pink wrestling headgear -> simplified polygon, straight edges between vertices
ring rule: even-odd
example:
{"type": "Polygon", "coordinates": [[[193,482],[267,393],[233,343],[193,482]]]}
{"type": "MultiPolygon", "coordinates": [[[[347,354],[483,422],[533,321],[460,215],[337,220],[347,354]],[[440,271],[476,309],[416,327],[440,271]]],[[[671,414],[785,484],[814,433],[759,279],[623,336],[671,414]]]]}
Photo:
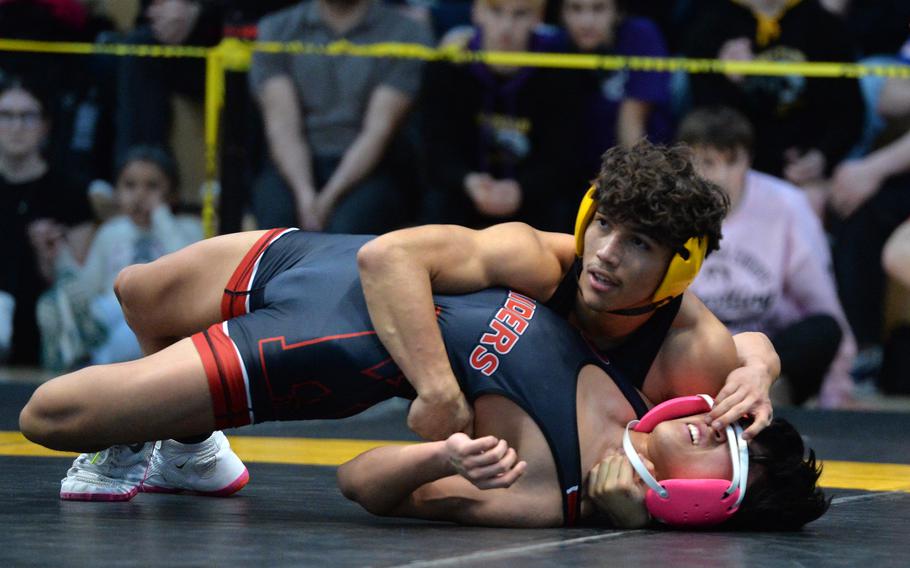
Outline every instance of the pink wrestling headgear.
{"type": "Polygon", "coordinates": [[[629,422],[624,433],[623,448],[632,466],[649,487],[645,499],[646,507],[651,515],[664,523],[675,526],[700,527],[718,524],[730,518],[737,510],[745,495],[749,461],[747,445],[742,438],[743,428],[737,424],[725,428],[733,466],[732,480],[720,479],[666,479],[658,482],[647,469],[631,442],[630,429],[640,432],[650,432],[661,422],[709,411],[713,407],[714,401],[708,394],[675,398],[659,404],[646,413],[642,419],[629,422]]]}

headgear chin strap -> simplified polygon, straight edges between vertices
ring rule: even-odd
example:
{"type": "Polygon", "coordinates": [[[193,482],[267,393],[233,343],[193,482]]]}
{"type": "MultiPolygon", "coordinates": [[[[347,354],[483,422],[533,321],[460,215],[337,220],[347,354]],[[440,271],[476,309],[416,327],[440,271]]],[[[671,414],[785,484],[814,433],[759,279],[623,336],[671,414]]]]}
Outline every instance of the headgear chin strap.
{"type": "Polygon", "coordinates": [[[626,427],[623,439],[623,448],[633,467],[649,487],[645,499],[646,508],[654,518],[672,526],[700,527],[718,524],[730,518],[738,509],[745,495],[749,463],[747,446],[742,437],[743,429],[737,424],[725,427],[733,468],[732,480],[720,479],[666,479],[658,482],[647,469],[631,442],[630,429],[640,432],[650,432],[661,422],[709,411],[713,406],[713,399],[707,395],[673,398],[654,407],[640,420],[632,420],[626,427]]]}
{"type": "MultiPolygon", "coordinates": [[[[650,311],[666,303],[675,297],[681,295],[696,277],[702,265],[707,254],[708,239],[704,237],[692,237],[685,242],[681,249],[675,252],[669,264],[663,279],[656,289],[650,305],[626,310],[617,310],[613,313],[629,315],[636,315],[650,311]]],[[[576,255],[582,257],[584,249],[584,235],[597,210],[597,203],[595,199],[596,187],[592,185],[583,198],[577,214],[575,226],[575,235],[576,255]]]]}

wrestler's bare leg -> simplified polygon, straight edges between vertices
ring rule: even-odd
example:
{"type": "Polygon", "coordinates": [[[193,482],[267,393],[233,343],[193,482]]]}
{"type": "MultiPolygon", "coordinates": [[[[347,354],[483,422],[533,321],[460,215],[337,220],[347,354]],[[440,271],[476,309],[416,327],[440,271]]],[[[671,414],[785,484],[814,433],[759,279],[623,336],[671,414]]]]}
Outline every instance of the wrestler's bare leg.
{"type": "Polygon", "coordinates": [[[221,301],[227,281],[265,230],[221,236],[199,242],[150,263],[129,266],[118,275],[115,287],[128,321],[137,334],[144,351],[151,354],[137,361],[85,368],[54,379],[38,388],[20,415],[20,429],[30,440],[55,449],[87,451],[105,448],[111,445],[199,435],[212,431],[214,424],[210,393],[201,359],[190,339],[181,339],[222,320],[221,301]]]}
{"type": "Polygon", "coordinates": [[[119,273],[115,283],[115,289],[125,316],[146,355],[159,351],[179,340],[221,321],[221,302],[228,280],[249,250],[266,231],[253,231],[215,237],[196,243],[149,263],[129,266],[119,273]]]}
{"type": "Polygon", "coordinates": [[[192,436],[213,431],[215,425],[210,392],[201,358],[190,339],[183,339],[159,352],[135,361],[89,367],[54,379],[40,386],[20,414],[20,429],[29,440],[53,449],[82,452],[96,451],[113,445],[192,436]]]}

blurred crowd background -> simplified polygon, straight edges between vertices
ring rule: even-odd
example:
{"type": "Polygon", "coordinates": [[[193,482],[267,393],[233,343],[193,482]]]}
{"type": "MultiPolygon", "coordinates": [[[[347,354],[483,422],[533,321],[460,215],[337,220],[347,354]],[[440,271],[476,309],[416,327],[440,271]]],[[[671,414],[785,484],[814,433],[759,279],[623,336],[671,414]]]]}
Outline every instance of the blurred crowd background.
{"type": "MultiPolygon", "coordinates": [[[[613,144],[633,145],[640,140],[691,145],[698,171],[728,191],[732,205],[720,251],[712,255],[693,286],[696,293],[733,331],[756,330],[768,333],[781,356],[784,378],[775,389],[777,401],[833,408],[861,408],[866,394],[910,394],[910,175],[910,80],[863,76],[859,79],[552,69],[256,52],[248,73],[229,72],[222,128],[218,232],[294,225],[314,232],[379,233],[421,223],[454,223],[478,228],[504,221],[522,221],[544,230],[571,232],[578,202],[600,169],[600,155],[613,144]]],[[[198,59],[60,55],[0,51],[0,263],[0,364],[61,370],[140,357],[138,344],[125,323],[112,289],[113,278],[128,264],[150,261],[202,238],[204,60],[198,59]]],[[[225,38],[323,44],[342,39],[358,44],[394,41],[482,50],[804,62],[834,61],[910,65],[910,3],[900,0],[304,0],[0,0],[0,38],[113,44],[214,46],[225,38]]]]}

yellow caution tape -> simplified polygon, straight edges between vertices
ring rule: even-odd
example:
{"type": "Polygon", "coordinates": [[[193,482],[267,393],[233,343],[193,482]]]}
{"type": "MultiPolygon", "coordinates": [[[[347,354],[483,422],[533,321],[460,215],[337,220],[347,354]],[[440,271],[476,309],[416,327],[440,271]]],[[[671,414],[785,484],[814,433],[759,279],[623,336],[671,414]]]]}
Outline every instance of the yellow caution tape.
{"type": "Polygon", "coordinates": [[[78,43],[72,42],[52,42],[25,40],[0,39],[0,51],[7,51],[85,55],[98,54],[121,56],[163,57],[187,57],[204,58],[212,48],[193,46],[172,46],[150,45],[78,43]]]}
{"type": "Polygon", "coordinates": [[[586,54],[472,51],[455,46],[447,47],[432,47],[416,44],[389,42],[370,44],[357,44],[341,40],[322,45],[302,42],[250,42],[229,38],[214,47],[76,43],[0,39],[0,51],[37,52],[41,53],[100,54],[123,56],[208,58],[213,51],[219,53],[226,69],[244,70],[249,68],[252,52],[309,55],[420,59],[425,61],[480,62],[500,66],[521,66],[575,69],[590,69],[670,72],[683,71],[690,73],[731,73],[745,75],[802,75],[810,77],[853,78],[870,75],[887,77],[910,78],[910,65],[894,64],[880,64],[872,65],[847,62],[814,62],[736,61],[664,57],[590,55],[586,54]]]}
{"type": "Polygon", "coordinates": [[[219,167],[218,161],[220,116],[224,104],[225,88],[223,61],[223,52],[216,49],[209,52],[206,58],[206,81],[204,111],[205,117],[204,141],[205,149],[205,190],[203,194],[202,220],[204,234],[207,239],[217,234],[215,201],[219,167]]]}

